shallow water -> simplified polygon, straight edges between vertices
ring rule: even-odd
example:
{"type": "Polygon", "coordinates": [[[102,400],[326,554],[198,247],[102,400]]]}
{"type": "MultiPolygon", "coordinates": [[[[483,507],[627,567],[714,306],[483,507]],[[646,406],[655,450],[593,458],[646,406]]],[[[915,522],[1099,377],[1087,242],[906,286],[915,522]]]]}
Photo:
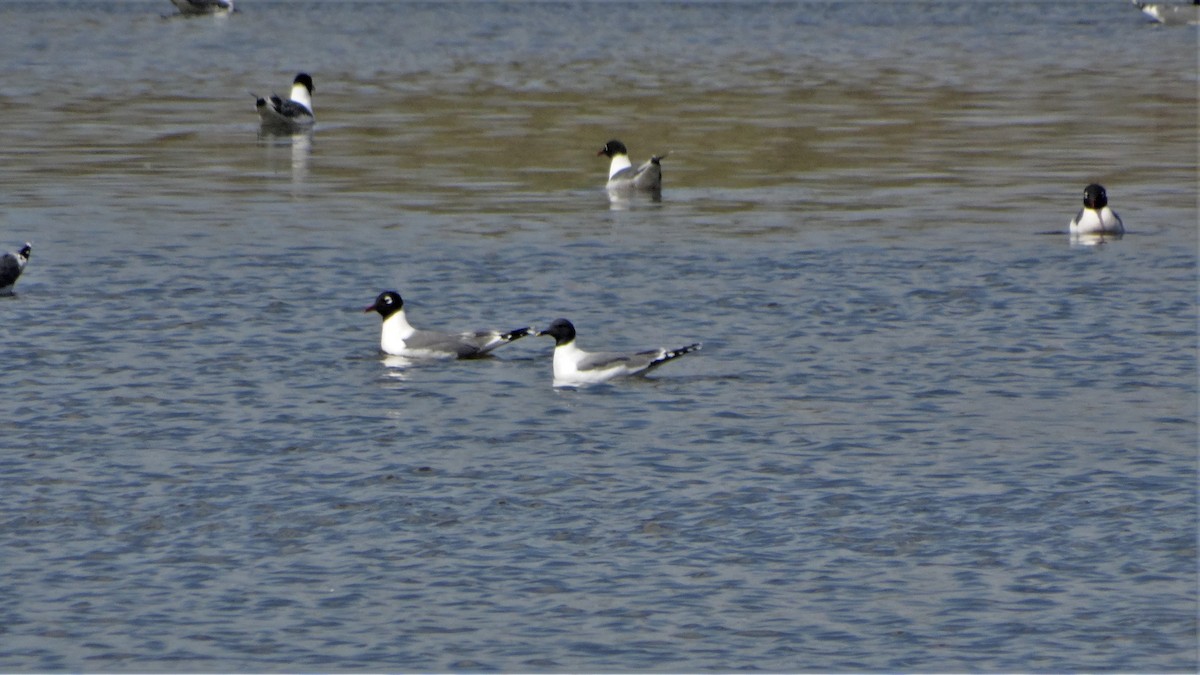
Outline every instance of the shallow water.
{"type": "Polygon", "coordinates": [[[0,298],[0,357],[6,365],[0,516],[0,669],[7,671],[1070,671],[1194,671],[1197,666],[1196,332],[1197,182],[1196,29],[1155,26],[1125,2],[850,2],[652,4],[243,2],[231,18],[169,19],[167,2],[7,3],[1,6],[0,245],[35,244],[15,298],[0,298]],[[648,379],[576,391],[551,387],[549,339],[525,339],[484,360],[408,364],[378,355],[378,317],[361,311],[385,287],[401,290],[418,327],[507,329],[571,317],[590,350],[706,344],[648,379]],[[639,159],[669,150],[662,201],[608,202],[597,148],[614,135],[639,159]],[[250,92],[283,91],[297,69],[313,73],[318,124],[311,137],[259,137],[250,92]],[[1102,245],[1073,245],[1064,231],[1090,181],[1104,183],[1130,234],[1102,245]]]}

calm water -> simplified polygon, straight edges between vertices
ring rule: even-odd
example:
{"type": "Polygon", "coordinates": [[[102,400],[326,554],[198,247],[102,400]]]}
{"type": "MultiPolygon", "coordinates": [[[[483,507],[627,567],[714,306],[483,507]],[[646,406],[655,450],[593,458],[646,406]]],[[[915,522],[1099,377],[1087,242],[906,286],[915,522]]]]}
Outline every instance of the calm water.
{"type": "Polygon", "coordinates": [[[162,2],[0,4],[0,246],[35,245],[16,297],[0,299],[3,447],[0,457],[0,671],[1194,671],[1197,667],[1197,29],[1155,26],[1125,1],[656,4],[245,2],[233,18],[177,20],[162,2]],[[401,290],[419,327],[506,329],[570,317],[587,349],[706,345],[648,379],[572,392],[551,387],[550,340],[528,338],[483,361],[402,364],[377,354],[379,318],[360,310],[385,288],[401,290]],[[259,138],[250,92],[283,92],[298,69],[313,73],[318,124],[312,137],[259,138]],[[617,136],[638,160],[667,151],[663,200],[609,204],[598,147],[617,136]],[[1101,246],[1072,245],[1064,229],[1091,181],[1104,183],[1130,234],[1101,246]]]}

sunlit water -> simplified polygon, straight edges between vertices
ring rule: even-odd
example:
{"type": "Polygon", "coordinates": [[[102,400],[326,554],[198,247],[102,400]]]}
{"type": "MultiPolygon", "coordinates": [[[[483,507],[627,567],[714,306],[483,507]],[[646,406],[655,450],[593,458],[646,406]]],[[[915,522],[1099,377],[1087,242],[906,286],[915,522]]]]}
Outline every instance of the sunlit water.
{"type": "Polygon", "coordinates": [[[15,298],[0,298],[3,443],[0,476],[0,670],[11,671],[811,671],[1194,671],[1197,667],[1196,485],[1197,29],[1156,26],[1125,2],[615,4],[246,2],[228,19],[171,19],[163,2],[0,4],[0,246],[35,245],[15,298]],[[449,329],[540,327],[560,316],[574,320],[584,349],[671,347],[703,340],[704,348],[642,380],[572,391],[551,387],[550,339],[529,337],[479,361],[411,363],[378,355],[379,316],[361,312],[385,288],[401,290],[416,326],[449,329]],[[250,93],[284,92],[297,70],[313,73],[318,124],[312,136],[260,138],[250,93]],[[667,151],[663,199],[609,203],[598,147],[617,136],[638,160],[667,151]],[[1065,228],[1091,181],[1104,183],[1130,234],[1096,246],[1070,242],[1065,228]]]}

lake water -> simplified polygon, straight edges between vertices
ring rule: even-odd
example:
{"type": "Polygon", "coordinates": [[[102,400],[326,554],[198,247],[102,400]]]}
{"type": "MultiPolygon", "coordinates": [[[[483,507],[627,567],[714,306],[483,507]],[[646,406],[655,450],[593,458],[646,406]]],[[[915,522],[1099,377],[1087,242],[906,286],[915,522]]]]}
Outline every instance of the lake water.
{"type": "Polygon", "coordinates": [[[0,5],[0,247],[35,246],[14,298],[1,298],[0,671],[1188,671],[1197,670],[1197,28],[1152,24],[1127,2],[460,3],[244,2],[231,18],[179,19],[161,2],[10,2],[0,5]],[[407,363],[378,354],[379,316],[361,312],[382,289],[400,290],[418,327],[470,330],[574,320],[584,349],[672,347],[703,340],[704,348],[640,380],[570,391],[552,387],[549,338],[526,338],[481,361],[407,363]],[[250,91],[284,93],[297,70],[314,75],[317,125],[311,137],[260,137],[250,91]],[[609,203],[598,147],[617,137],[637,162],[665,151],[663,199],[609,203]],[[1103,183],[1129,234],[1097,245],[1071,241],[1065,230],[1089,182],[1103,183]]]}

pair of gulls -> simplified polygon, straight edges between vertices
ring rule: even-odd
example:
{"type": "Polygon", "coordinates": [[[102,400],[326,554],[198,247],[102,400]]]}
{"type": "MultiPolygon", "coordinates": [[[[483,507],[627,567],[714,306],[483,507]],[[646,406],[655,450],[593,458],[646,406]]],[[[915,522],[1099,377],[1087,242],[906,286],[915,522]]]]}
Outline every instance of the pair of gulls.
{"type": "Polygon", "coordinates": [[[506,332],[492,330],[472,332],[454,333],[415,329],[408,321],[401,296],[393,291],[384,291],[363,312],[376,312],[382,316],[381,350],[387,354],[423,358],[454,358],[465,359],[482,357],[499,347],[526,336],[552,336],[556,343],[553,358],[554,385],[562,387],[580,386],[605,382],[614,378],[643,375],[667,362],[700,349],[702,344],[696,343],[675,349],[660,348],[634,352],[587,352],[575,345],[576,331],[571,322],[560,318],[541,331],[526,327],[506,332]]]}
{"type": "MultiPolygon", "coordinates": [[[[256,107],[264,129],[288,133],[300,132],[311,128],[315,122],[312,101],[314,86],[311,76],[303,72],[296,75],[288,99],[273,94],[269,97],[259,97],[255,93],[256,107]]],[[[612,193],[648,192],[654,194],[661,192],[662,180],[661,162],[667,155],[655,155],[639,167],[634,167],[629,157],[627,148],[621,141],[614,139],[607,142],[596,155],[605,156],[611,159],[606,187],[612,193]]]]}

